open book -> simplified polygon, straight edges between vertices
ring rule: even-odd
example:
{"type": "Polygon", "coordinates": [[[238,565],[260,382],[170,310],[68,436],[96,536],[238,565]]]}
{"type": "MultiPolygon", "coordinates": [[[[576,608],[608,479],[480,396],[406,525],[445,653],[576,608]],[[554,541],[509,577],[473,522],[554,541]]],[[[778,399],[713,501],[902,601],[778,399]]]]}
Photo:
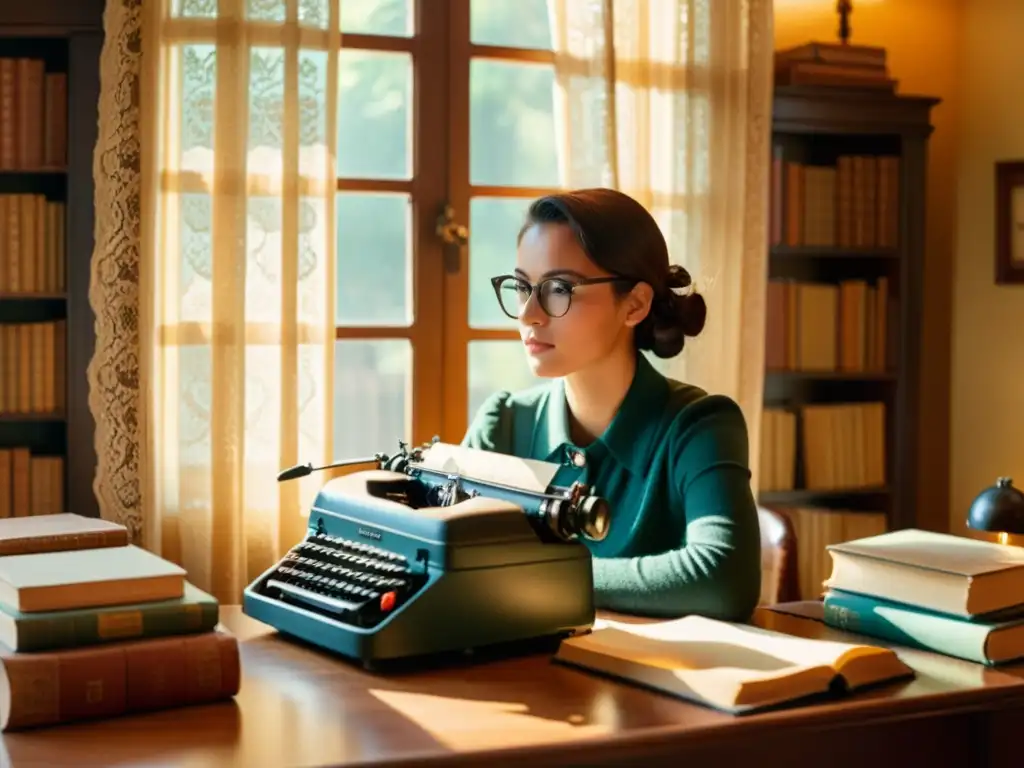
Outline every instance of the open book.
{"type": "Polygon", "coordinates": [[[554,660],[668,693],[716,709],[737,714],[765,708],[832,691],[857,689],[871,684],[913,676],[913,670],[900,660],[894,651],[879,647],[802,638],[745,625],[728,623],[697,616],[689,616],[680,619],[647,623],[625,623],[598,620],[591,633],[562,640],[554,660]]]}

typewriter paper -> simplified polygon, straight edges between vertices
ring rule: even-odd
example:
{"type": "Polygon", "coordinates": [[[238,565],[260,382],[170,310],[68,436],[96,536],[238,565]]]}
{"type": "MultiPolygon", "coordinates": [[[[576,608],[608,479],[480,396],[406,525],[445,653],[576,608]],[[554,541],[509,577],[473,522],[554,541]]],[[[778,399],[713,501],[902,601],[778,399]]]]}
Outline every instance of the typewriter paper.
{"type": "Polygon", "coordinates": [[[461,475],[486,482],[498,483],[534,492],[546,492],[559,468],[557,464],[518,457],[443,443],[436,443],[423,453],[422,465],[429,469],[461,475]]]}

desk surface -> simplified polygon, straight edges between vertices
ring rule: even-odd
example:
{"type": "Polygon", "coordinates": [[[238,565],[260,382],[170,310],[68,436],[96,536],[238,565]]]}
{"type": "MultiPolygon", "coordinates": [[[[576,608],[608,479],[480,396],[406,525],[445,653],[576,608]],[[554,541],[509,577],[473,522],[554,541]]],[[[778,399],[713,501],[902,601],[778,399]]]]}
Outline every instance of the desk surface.
{"type": "MultiPolygon", "coordinates": [[[[492,661],[477,665],[378,677],[335,657],[281,638],[273,629],[245,617],[237,607],[223,607],[221,621],[241,639],[243,676],[242,689],[233,702],[4,735],[1,743],[5,766],[78,764],[90,751],[105,765],[235,765],[244,766],[396,764],[500,765],[499,754],[481,755],[480,750],[524,750],[533,767],[562,760],[588,763],[587,755],[632,754],[680,746],[694,740],[734,740],[785,728],[826,728],[838,721],[866,722],[1024,707],[1024,681],[1012,674],[924,652],[901,651],[902,657],[918,672],[914,680],[893,684],[840,701],[738,718],[554,664],[546,654],[492,661]]],[[[796,635],[850,640],[853,636],[829,629],[818,622],[773,612],[760,612],[757,623],[796,635]]]]}

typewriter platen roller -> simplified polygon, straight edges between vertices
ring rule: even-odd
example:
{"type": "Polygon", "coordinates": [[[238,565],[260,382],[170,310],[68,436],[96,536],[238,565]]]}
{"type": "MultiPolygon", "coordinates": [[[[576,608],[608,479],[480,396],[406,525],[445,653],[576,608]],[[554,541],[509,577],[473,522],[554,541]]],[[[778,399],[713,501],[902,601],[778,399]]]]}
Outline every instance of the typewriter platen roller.
{"type": "MultiPolygon", "coordinates": [[[[595,618],[591,556],[582,539],[601,540],[608,532],[608,504],[574,479],[576,468],[435,443],[411,449],[403,443],[395,456],[379,454],[371,460],[378,467],[329,480],[319,492],[310,511],[306,537],[244,590],[243,612],[290,635],[367,664],[547,637],[565,636],[590,628],[595,618]]],[[[316,470],[305,465],[284,471],[278,479],[288,480],[316,470]]]]}

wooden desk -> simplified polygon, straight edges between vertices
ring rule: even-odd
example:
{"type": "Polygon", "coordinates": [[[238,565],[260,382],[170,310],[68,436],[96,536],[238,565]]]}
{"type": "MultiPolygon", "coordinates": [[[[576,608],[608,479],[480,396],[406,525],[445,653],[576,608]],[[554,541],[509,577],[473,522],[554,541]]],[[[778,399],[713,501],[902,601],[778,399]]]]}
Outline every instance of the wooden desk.
{"type": "MultiPolygon", "coordinates": [[[[242,639],[243,687],[235,702],[4,735],[0,764],[14,766],[90,765],[125,766],[312,766],[343,765],[504,766],[525,758],[528,768],[553,765],[668,765],[845,766],[853,768],[1019,766],[1024,707],[1024,682],[1015,676],[928,653],[909,651],[902,654],[918,677],[837,702],[752,716],[734,717],[554,664],[543,655],[388,677],[373,676],[344,661],[283,639],[275,631],[244,616],[236,607],[224,607],[222,622],[242,639]]],[[[813,621],[767,612],[756,622],[798,635],[850,638],[813,621]]]]}

